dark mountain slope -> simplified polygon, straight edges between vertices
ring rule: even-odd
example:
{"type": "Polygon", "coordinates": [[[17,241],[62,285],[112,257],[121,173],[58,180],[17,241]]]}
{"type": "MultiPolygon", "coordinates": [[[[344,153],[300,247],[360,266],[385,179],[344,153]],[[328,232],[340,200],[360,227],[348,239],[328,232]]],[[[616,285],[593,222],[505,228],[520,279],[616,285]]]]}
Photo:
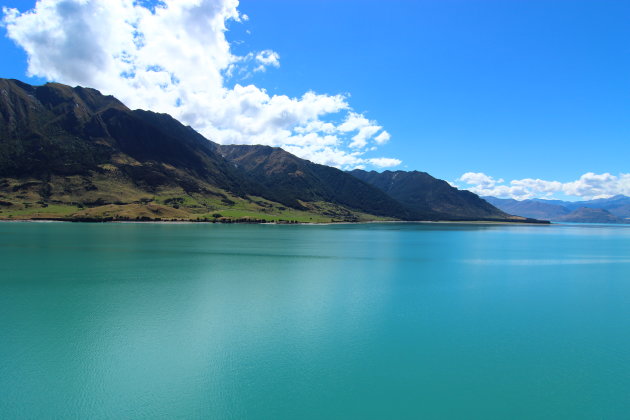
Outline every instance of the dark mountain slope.
{"type": "Polygon", "coordinates": [[[431,219],[454,220],[499,220],[512,221],[522,219],[508,215],[471,192],[458,190],[442,180],[437,179],[424,172],[413,171],[409,172],[403,171],[385,171],[381,173],[373,171],[354,170],[349,172],[354,176],[380,189],[409,208],[413,210],[419,215],[431,219]]]}
{"type": "Polygon", "coordinates": [[[0,176],[16,175],[45,176],[51,173],[82,173],[107,160],[107,152],[101,145],[78,138],[70,129],[86,123],[100,106],[123,107],[120,103],[107,97],[97,100],[89,89],[78,89],[76,93],[71,89],[62,85],[48,85],[35,87],[11,80],[0,80],[0,176]]]}
{"type": "Polygon", "coordinates": [[[190,128],[184,126],[169,116],[145,111],[131,111],[113,97],[104,96],[92,89],[76,88],[55,84],[33,87],[16,81],[0,80],[0,166],[0,176],[28,176],[46,180],[53,175],[86,175],[91,171],[102,172],[104,164],[115,164],[117,168],[143,187],[152,188],[162,185],[178,185],[188,189],[199,190],[196,179],[217,187],[242,194],[249,182],[216,154],[210,142],[190,128]]]}
{"type": "Polygon", "coordinates": [[[267,146],[226,145],[217,147],[223,156],[260,182],[271,192],[273,200],[292,206],[300,206],[299,201],[312,202],[322,201],[334,203],[373,214],[404,219],[409,219],[413,216],[403,206],[381,191],[338,169],[313,163],[295,156],[281,149],[267,146]]]}

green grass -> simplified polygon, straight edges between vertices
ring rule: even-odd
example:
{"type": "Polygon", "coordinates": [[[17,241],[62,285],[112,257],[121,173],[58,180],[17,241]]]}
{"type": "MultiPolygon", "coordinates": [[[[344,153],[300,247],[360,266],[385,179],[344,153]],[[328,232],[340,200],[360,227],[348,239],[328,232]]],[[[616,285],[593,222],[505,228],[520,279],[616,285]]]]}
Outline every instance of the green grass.
{"type": "MultiPolygon", "coordinates": [[[[279,212],[267,213],[250,211],[239,209],[232,209],[226,208],[215,212],[224,217],[234,219],[246,218],[266,220],[270,222],[287,221],[292,221],[302,223],[324,223],[334,221],[330,217],[319,215],[314,213],[304,212],[297,210],[277,211],[279,212]]],[[[204,218],[212,218],[212,214],[205,214],[204,218]]]]}
{"type": "Polygon", "coordinates": [[[377,221],[390,219],[353,211],[347,208],[327,202],[317,202],[301,203],[306,209],[293,209],[257,196],[238,197],[212,186],[204,186],[210,193],[204,194],[194,193],[188,194],[179,187],[164,188],[152,194],[125,180],[101,174],[90,177],[91,188],[84,188],[88,183],[84,178],[77,176],[51,179],[52,189],[48,196],[42,197],[40,182],[25,183],[30,180],[7,179],[4,187],[0,192],[0,201],[14,205],[0,205],[0,219],[8,220],[72,218],[115,219],[133,220],[140,219],[223,221],[249,219],[276,222],[319,223],[377,221]],[[96,205],[99,201],[105,205],[96,205]]]}
{"type": "Polygon", "coordinates": [[[42,207],[40,204],[22,203],[30,206],[26,208],[0,208],[0,219],[24,219],[35,218],[58,217],[66,217],[71,215],[80,209],[75,205],[55,204],[51,204],[46,207],[42,207]]]}
{"type": "MultiPolygon", "coordinates": [[[[309,223],[354,222],[387,220],[391,219],[355,212],[327,203],[316,203],[317,211],[307,211],[289,208],[254,197],[250,201],[240,198],[235,199],[233,205],[227,205],[219,200],[209,199],[203,201],[189,196],[176,201],[168,199],[181,198],[177,196],[165,197],[157,197],[146,205],[135,204],[136,212],[130,212],[130,205],[113,206],[109,205],[83,208],[72,204],[49,204],[45,207],[38,203],[18,202],[11,206],[0,207],[0,219],[12,220],[56,218],[62,218],[85,217],[86,212],[97,217],[114,217],[118,214],[132,220],[142,215],[144,210],[155,204],[168,207],[167,203],[177,203],[177,208],[182,215],[172,218],[180,220],[222,221],[244,219],[263,220],[269,222],[286,222],[309,223]],[[98,210],[107,208],[106,212],[98,210]],[[263,206],[255,202],[267,204],[263,206]],[[115,210],[119,207],[120,211],[115,210]]],[[[310,206],[314,203],[305,203],[310,206]]]]}

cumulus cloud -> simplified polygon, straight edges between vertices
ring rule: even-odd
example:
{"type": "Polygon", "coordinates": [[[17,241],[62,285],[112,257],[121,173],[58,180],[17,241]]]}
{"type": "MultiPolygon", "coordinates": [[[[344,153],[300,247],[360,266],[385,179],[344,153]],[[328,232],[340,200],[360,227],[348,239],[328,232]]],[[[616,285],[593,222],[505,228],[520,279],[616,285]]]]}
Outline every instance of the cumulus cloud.
{"type": "Polygon", "coordinates": [[[256,61],[260,64],[256,70],[259,71],[265,71],[266,66],[272,66],[278,68],[280,65],[280,60],[279,62],[280,57],[278,53],[274,51],[270,50],[264,50],[258,53],[257,53],[255,57],[256,61]]]}
{"type": "Polygon", "coordinates": [[[379,135],[374,138],[375,142],[380,145],[383,144],[387,143],[390,140],[391,136],[387,131],[382,131],[379,135]]]}
{"type": "Polygon", "coordinates": [[[349,147],[355,149],[361,149],[367,146],[369,139],[373,138],[375,134],[383,128],[374,121],[369,120],[362,115],[351,111],[344,122],[338,126],[339,131],[347,133],[348,132],[353,132],[358,131],[356,135],[353,136],[349,147]]]}
{"type": "Polygon", "coordinates": [[[369,159],[369,164],[370,163],[375,166],[382,168],[386,168],[393,167],[400,165],[402,163],[401,160],[393,158],[371,158],[373,159],[369,159]]]}
{"type": "Polygon", "coordinates": [[[483,196],[492,196],[504,198],[524,199],[535,198],[553,198],[557,193],[586,200],[611,197],[618,194],[630,196],[630,174],[613,175],[609,173],[597,174],[590,172],[581,175],[579,179],[566,183],[529,178],[511,181],[507,185],[503,179],[496,179],[483,173],[468,172],[462,175],[457,182],[466,184],[463,188],[483,196]]]}
{"type": "Polygon", "coordinates": [[[563,189],[566,194],[583,197],[604,198],[619,194],[626,195],[630,195],[630,174],[620,174],[618,177],[609,173],[597,174],[590,172],[581,176],[578,180],[564,184],[563,189]]]}
{"type": "Polygon", "coordinates": [[[459,180],[464,182],[470,184],[484,188],[492,188],[498,183],[504,182],[503,179],[495,180],[494,178],[483,173],[468,172],[462,175],[459,180]]]}
{"type": "Polygon", "coordinates": [[[130,107],[168,113],[197,130],[212,140],[224,144],[264,144],[283,147],[296,155],[321,163],[344,168],[396,161],[365,156],[373,147],[387,142],[390,136],[378,123],[353,110],[346,95],[329,95],[307,92],[299,97],[272,95],[256,85],[235,83],[235,78],[241,81],[270,68],[280,68],[280,54],[270,49],[250,52],[243,56],[233,54],[226,36],[228,22],[245,22],[249,18],[238,11],[238,0],[162,0],[150,8],[135,0],[38,0],[33,10],[22,12],[12,8],[4,8],[2,21],[9,37],[27,52],[29,75],[67,84],[93,87],[119,98],[130,107]]]}

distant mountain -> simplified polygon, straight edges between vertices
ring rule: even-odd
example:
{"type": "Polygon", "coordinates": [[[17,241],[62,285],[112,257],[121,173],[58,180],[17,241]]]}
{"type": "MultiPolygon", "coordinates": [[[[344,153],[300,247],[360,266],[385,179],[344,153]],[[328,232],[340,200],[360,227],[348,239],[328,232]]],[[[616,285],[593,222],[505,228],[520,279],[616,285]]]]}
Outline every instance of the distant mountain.
{"type": "Polygon", "coordinates": [[[536,200],[526,200],[520,201],[512,199],[503,199],[492,197],[482,197],[488,202],[507,213],[526,217],[553,221],[570,213],[572,211],[562,205],[536,200]]]}
{"type": "Polygon", "coordinates": [[[610,198],[598,199],[588,201],[566,202],[564,204],[568,209],[574,210],[583,207],[604,209],[617,216],[623,218],[630,218],[630,197],[622,195],[617,195],[610,198]]]}
{"type": "Polygon", "coordinates": [[[583,201],[577,201],[573,202],[569,201],[539,199],[531,199],[534,201],[556,204],[561,205],[571,210],[575,210],[581,207],[596,208],[602,208],[610,211],[614,209],[630,206],[630,197],[622,195],[617,195],[609,198],[605,198],[583,201]]]}
{"type": "Polygon", "coordinates": [[[526,217],[540,218],[557,221],[592,223],[630,223],[630,197],[619,195],[609,198],[575,202],[556,200],[534,199],[523,200],[503,199],[492,197],[483,197],[489,202],[506,212],[526,217]],[[587,209],[603,210],[606,212],[592,212],[587,209]]]}
{"type": "Polygon", "coordinates": [[[609,212],[625,220],[627,222],[625,223],[630,223],[630,204],[625,204],[627,205],[621,205],[616,207],[608,208],[607,209],[609,212]]]}
{"type": "Polygon", "coordinates": [[[583,223],[623,223],[625,221],[606,210],[601,208],[596,208],[580,207],[572,212],[559,218],[558,221],[562,222],[583,223]]]}
{"type": "Polygon", "coordinates": [[[429,219],[467,220],[481,220],[512,221],[520,219],[498,209],[472,192],[455,189],[445,181],[437,179],[424,172],[412,171],[385,171],[381,173],[373,171],[354,170],[349,172],[356,177],[378,188],[414,211],[418,217],[429,219]]]}

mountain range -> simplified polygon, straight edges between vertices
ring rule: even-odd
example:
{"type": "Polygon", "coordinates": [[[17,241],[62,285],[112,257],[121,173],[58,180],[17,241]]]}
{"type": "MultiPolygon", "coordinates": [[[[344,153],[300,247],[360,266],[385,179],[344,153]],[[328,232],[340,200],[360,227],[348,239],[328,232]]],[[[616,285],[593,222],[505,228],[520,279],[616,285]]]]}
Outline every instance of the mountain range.
{"type": "Polygon", "coordinates": [[[437,179],[425,172],[413,171],[385,171],[380,173],[375,171],[367,172],[359,169],[349,172],[354,176],[378,188],[410,209],[423,217],[428,219],[446,217],[451,220],[503,220],[507,213],[498,209],[472,192],[456,189],[445,181],[437,179]]]}
{"type": "Polygon", "coordinates": [[[493,197],[483,197],[487,202],[508,213],[526,217],[542,219],[558,222],[587,223],[630,223],[630,197],[622,195],[617,195],[609,198],[573,202],[557,200],[531,199],[523,200],[505,199],[493,197]]]}
{"type": "Polygon", "coordinates": [[[89,88],[71,87],[56,83],[34,86],[16,80],[0,79],[0,219],[48,219],[97,221],[120,220],[161,220],[315,222],[393,220],[475,220],[517,222],[539,222],[502,211],[470,192],[457,190],[445,182],[422,172],[347,172],[299,158],[281,149],[266,146],[218,145],[168,115],[140,110],[131,110],[115,98],[89,88]]]}

